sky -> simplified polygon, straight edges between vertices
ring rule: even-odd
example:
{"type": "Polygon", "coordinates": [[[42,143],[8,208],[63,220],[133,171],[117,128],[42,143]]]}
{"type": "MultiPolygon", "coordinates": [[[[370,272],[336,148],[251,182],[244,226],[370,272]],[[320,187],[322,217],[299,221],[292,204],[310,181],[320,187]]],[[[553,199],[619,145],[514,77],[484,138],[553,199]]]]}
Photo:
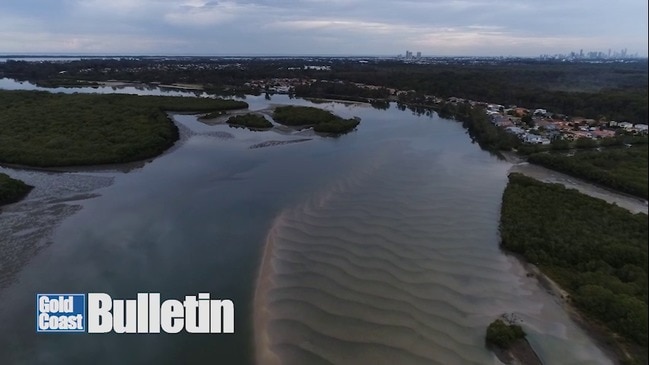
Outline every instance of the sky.
{"type": "Polygon", "coordinates": [[[534,56],[559,53],[618,50],[627,48],[629,53],[647,57],[648,39],[647,0],[410,0],[404,1],[370,0],[242,0],[219,1],[199,0],[0,0],[0,54],[32,53],[157,55],[397,55],[409,50],[427,56],[534,56]]]}

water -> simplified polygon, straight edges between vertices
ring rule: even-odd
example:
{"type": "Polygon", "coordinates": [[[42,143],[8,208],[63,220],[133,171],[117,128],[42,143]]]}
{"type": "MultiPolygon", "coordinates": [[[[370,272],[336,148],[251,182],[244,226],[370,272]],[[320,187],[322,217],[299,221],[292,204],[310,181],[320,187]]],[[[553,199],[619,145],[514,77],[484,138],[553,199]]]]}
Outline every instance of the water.
{"type": "MultiPolygon", "coordinates": [[[[358,130],[339,138],[324,138],[307,133],[278,131],[250,132],[221,125],[206,126],[187,114],[174,117],[185,135],[175,149],[128,173],[112,171],[57,174],[1,169],[20,178],[30,178],[38,186],[30,197],[0,214],[0,225],[16,243],[25,231],[12,229],[16,219],[24,226],[37,226],[48,217],[47,209],[37,215],[26,207],[77,206],[40,238],[48,243],[12,256],[19,270],[0,291],[0,359],[2,363],[185,363],[212,362],[230,364],[262,363],[317,364],[498,364],[496,357],[483,346],[486,326],[502,313],[516,313],[540,357],[548,364],[607,364],[611,363],[567,316],[556,299],[526,275],[519,262],[499,251],[497,230],[501,197],[511,165],[493,157],[471,142],[459,123],[396,109],[382,111],[358,104],[325,103],[316,105],[346,117],[362,117],[358,130]],[[235,335],[43,335],[34,333],[34,294],[42,292],[109,292],[114,298],[135,296],[136,292],[160,292],[164,298],[177,298],[203,291],[235,301],[235,335]],[[268,141],[293,141],[301,139],[306,141],[263,148],[249,148],[268,141]],[[53,189],[59,179],[84,183],[61,183],[70,188],[53,189]]],[[[273,104],[312,104],[304,100],[275,95],[270,102],[261,97],[247,97],[252,110],[262,110],[273,104]]]]}
{"type": "Polygon", "coordinates": [[[0,55],[0,63],[10,61],[21,61],[38,63],[47,62],[52,62],[63,63],[82,60],[87,59],[108,59],[119,60],[121,57],[57,57],[53,56],[43,57],[19,57],[8,55],[0,55]]]}
{"type": "Polygon", "coordinates": [[[113,86],[77,87],[65,87],[49,88],[41,87],[27,81],[17,81],[7,78],[0,78],[0,89],[9,90],[31,90],[48,91],[56,93],[87,93],[110,94],[116,93],[125,94],[164,96],[204,97],[209,97],[209,95],[201,91],[187,91],[168,88],[161,88],[154,86],[143,84],[130,85],[117,83],[113,86]]]}

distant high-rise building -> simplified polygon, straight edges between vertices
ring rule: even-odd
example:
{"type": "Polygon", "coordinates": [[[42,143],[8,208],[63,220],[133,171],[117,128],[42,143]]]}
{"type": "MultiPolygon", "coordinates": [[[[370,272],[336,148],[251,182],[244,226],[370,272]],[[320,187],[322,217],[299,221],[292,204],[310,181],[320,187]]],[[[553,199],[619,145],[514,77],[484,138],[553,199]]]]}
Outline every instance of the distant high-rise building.
{"type": "Polygon", "coordinates": [[[408,59],[412,59],[412,52],[408,50],[407,49],[405,58],[408,59]]]}
{"type": "Polygon", "coordinates": [[[421,57],[421,53],[419,50],[416,54],[416,58],[420,59],[421,57]]]}

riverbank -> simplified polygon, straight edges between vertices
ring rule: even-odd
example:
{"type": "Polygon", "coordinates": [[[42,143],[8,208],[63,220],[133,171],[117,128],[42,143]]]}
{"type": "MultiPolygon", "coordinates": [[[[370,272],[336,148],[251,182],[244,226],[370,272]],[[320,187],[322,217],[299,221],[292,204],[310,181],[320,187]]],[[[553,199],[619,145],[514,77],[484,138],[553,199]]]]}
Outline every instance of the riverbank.
{"type": "MultiPolygon", "coordinates": [[[[273,243],[271,289],[264,308],[271,309],[268,339],[281,355],[303,350],[344,364],[343,355],[374,356],[357,359],[348,358],[347,363],[401,363],[492,364],[496,358],[484,346],[482,334],[488,321],[503,310],[524,314],[525,321],[535,330],[532,337],[552,363],[561,358],[599,364],[609,363],[536,285],[532,288],[519,267],[498,251],[496,226],[499,201],[508,164],[495,160],[467,140],[464,132],[456,123],[417,116],[394,108],[386,111],[330,105],[340,115],[355,113],[369,121],[366,127],[348,138],[315,140],[280,148],[248,150],[253,143],[292,138],[219,126],[212,128],[199,124],[193,116],[179,115],[174,118],[192,129],[197,138],[133,174],[90,174],[97,176],[116,176],[113,186],[89,194],[101,195],[86,201],[73,217],[59,226],[41,254],[33,254],[4,294],[6,308],[0,314],[7,329],[0,342],[9,344],[7,362],[32,362],[49,354],[63,361],[84,359],[104,364],[124,362],[136,357],[150,362],[187,361],[187,354],[222,357],[227,363],[254,363],[243,358],[252,356],[252,296],[268,229],[277,213],[314,195],[313,203],[279,219],[279,236],[273,243]],[[23,326],[21,318],[31,318],[33,305],[22,305],[38,287],[54,287],[58,285],[90,291],[97,287],[118,288],[126,295],[148,288],[172,297],[205,290],[234,301],[238,309],[236,337],[205,338],[188,335],[154,338],[113,336],[86,339],[83,347],[71,339],[62,343],[33,342],[33,327],[23,326]],[[207,133],[230,132],[234,139],[221,142],[207,133]],[[108,348],[125,348],[129,351],[111,352],[108,348]],[[315,330],[302,336],[307,325],[315,330]]],[[[24,231],[43,225],[34,219],[33,197],[10,208],[25,210],[24,231]]],[[[51,175],[50,189],[63,179],[81,174],[51,175]]],[[[19,223],[3,219],[2,228],[15,230],[19,223]]],[[[71,199],[68,193],[51,192],[60,198],[71,199]]],[[[277,102],[292,103],[287,97],[277,97],[277,102]]],[[[317,363],[304,357],[295,363],[317,363]]]]}
{"type": "Polygon", "coordinates": [[[516,253],[527,269],[549,293],[555,296],[564,309],[599,345],[602,350],[621,362],[631,359],[642,362],[646,357],[646,350],[640,350],[646,338],[646,304],[642,300],[642,293],[646,293],[646,273],[632,279],[625,272],[644,272],[646,265],[646,214],[633,215],[621,208],[555,184],[548,184],[513,172],[503,197],[500,226],[502,247],[507,251],[516,253]],[[622,252],[628,252],[632,255],[621,260],[622,252]]]}
{"type": "Polygon", "coordinates": [[[271,350],[271,342],[269,330],[269,325],[271,317],[271,313],[268,307],[269,303],[268,295],[274,285],[273,278],[275,274],[272,261],[272,257],[274,246],[275,233],[282,219],[280,214],[274,221],[264,243],[256,281],[253,299],[253,320],[255,351],[255,363],[258,365],[281,365],[280,357],[271,350]]]}
{"type": "Polygon", "coordinates": [[[178,130],[164,112],[208,112],[218,110],[243,109],[248,107],[247,103],[240,101],[220,99],[172,97],[164,96],[141,96],[114,94],[58,94],[24,91],[0,91],[0,108],[12,106],[0,116],[0,136],[4,139],[0,147],[0,163],[42,167],[53,167],[125,163],[155,157],[173,145],[178,138],[178,130]],[[31,106],[35,103],[40,107],[35,109],[31,106]]]}
{"type": "Polygon", "coordinates": [[[597,345],[600,350],[608,357],[612,359],[617,359],[617,363],[621,363],[621,360],[627,357],[628,353],[620,347],[613,344],[612,340],[615,336],[600,324],[584,316],[570,301],[570,294],[535,265],[527,261],[524,256],[506,250],[506,254],[513,256],[518,260],[529,275],[537,279],[540,285],[550,294],[555,297],[557,301],[572,320],[580,326],[585,332],[597,345]]]}
{"type": "Polygon", "coordinates": [[[500,361],[507,365],[544,365],[532,348],[528,341],[524,339],[521,339],[516,341],[506,350],[496,348],[493,350],[500,361]]]}
{"type": "Polygon", "coordinates": [[[557,183],[561,184],[567,188],[575,189],[584,194],[607,202],[621,207],[633,213],[640,213],[649,214],[649,207],[646,200],[630,195],[608,189],[587,181],[538,165],[532,164],[525,162],[516,161],[511,154],[508,154],[507,160],[516,163],[509,171],[520,173],[546,183],[557,183]]]}
{"type": "Polygon", "coordinates": [[[213,117],[208,114],[202,115],[198,117],[198,121],[207,125],[212,126],[216,125],[227,124],[228,119],[233,116],[237,116],[249,114],[252,114],[261,116],[266,115],[271,115],[268,113],[263,113],[266,111],[251,111],[247,109],[241,109],[237,110],[233,110],[223,111],[217,116],[213,117]]]}
{"type": "MultiPolygon", "coordinates": [[[[128,170],[139,167],[170,149],[180,137],[178,127],[163,110],[192,111],[230,110],[248,108],[247,103],[233,100],[197,98],[180,98],[161,96],[145,96],[86,94],[57,94],[28,91],[10,91],[0,90],[0,108],[6,107],[8,111],[0,116],[0,138],[4,139],[0,147],[0,165],[10,168],[54,172],[91,171],[111,169],[128,170]],[[33,103],[40,104],[37,109],[32,108],[33,103]]],[[[18,184],[4,178],[0,183],[0,205],[14,202],[25,196],[24,189],[16,190],[18,184]]]]}
{"type": "Polygon", "coordinates": [[[107,164],[80,165],[44,167],[32,166],[20,164],[10,164],[0,162],[0,167],[16,170],[52,173],[72,173],[95,172],[100,172],[115,171],[124,173],[144,167],[148,163],[160,157],[172,152],[179,147],[179,142],[185,142],[193,133],[188,128],[174,119],[174,115],[185,115],[189,113],[167,113],[170,120],[178,130],[178,138],[173,145],[156,156],[135,161],[130,162],[107,164]]]}
{"type": "Polygon", "coordinates": [[[516,317],[504,314],[499,318],[490,324],[487,329],[486,340],[487,347],[491,349],[502,363],[509,365],[543,365],[543,363],[526,338],[526,334],[516,322],[516,317]]]}
{"type": "Polygon", "coordinates": [[[340,103],[346,105],[371,105],[371,103],[364,101],[346,99],[342,97],[338,99],[334,98],[325,98],[311,97],[305,96],[307,97],[303,97],[303,99],[308,100],[314,103],[315,104],[335,102],[340,103]]]}
{"type": "Polygon", "coordinates": [[[156,87],[166,89],[171,89],[191,91],[203,91],[205,86],[198,84],[187,84],[175,83],[171,84],[153,83],[144,83],[131,81],[109,80],[107,81],[89,81],[96,85],[101,86],[118,88],[131,87],[156,87]]]}

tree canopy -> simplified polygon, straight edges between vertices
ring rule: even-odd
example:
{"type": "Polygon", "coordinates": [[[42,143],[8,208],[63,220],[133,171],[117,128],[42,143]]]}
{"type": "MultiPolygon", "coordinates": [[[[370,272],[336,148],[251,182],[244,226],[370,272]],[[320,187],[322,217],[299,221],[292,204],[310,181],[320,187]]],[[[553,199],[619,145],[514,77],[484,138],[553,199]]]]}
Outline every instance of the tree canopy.
{"type": "Polygon", "coordinates": [[[56,94],[32,91],[0,91],[0,162],[43,167],[119,163],[134,161],[156,156],[171,146],[178,139],[178,130],[164,111],[210,111],[245,108],[247,104],[241,101],[198,98],[126,95],[120,94],[56,94]]]}
{"type": "Polygon", "coordinates": [[[575,176],[620,191],[648,199],[648,145],[641,145],[630,148],[611,148],[601,151],[580,151],[571,156],[558,153],[541,153],[533,154],[528,157],[529,162],[537,164],[575,176]]]}
{"type": "Polygon", "coordinates": [[[265,129],[272,128],[273,124],[262,116],[257,114],[247,113],[247,114],[231,116],[227,121],[227,124],[234,126],[239,126],[248,128],[252,130],[265,129]]]}
{"type": "Polygon", "coordinates": [[[21,199],[29,193],[33,187],[26,184],[22,181],[10,178],[9,176],[3,173],[0,173],[0,206],[3,205],[8,204],[19,201],[21,199]]]}
{"type": "Polygon", "coordinates": [[[497,319],[488,326],[486,333],[486,340],[487,344],[494,345],[502,349],[507,349],[517,340],[525,338],[526,335],[521,326],[513,324],[508,324],[501,319],[497,319]]]}
{"type": "Polygon", "coordinates": [[[282,106],[275,109],[273,113],[273,119],[280,124],[291,126],[312,126],[316,132],[339,134],[345,133],[354,129],[360,122],[356,119],[344,119],[328,111],[319,108],[299,106],[282,106]]]}
{"type": "Polygon", "coordinates": [[[569,291],[574,304],[592,318],[603,323],[611,330],[618,333],[636,349],[635,356],[645,364],[647,359],[647,303],[648,281],[647,276],[648,256],[647,243],[649,239],[646,214],[632,214],[624,209],[585,195],[557,184],[547,184],[513,172],[503,195],[500,229],[503,249],[523,255],[530,262],[540,266],[543,271],[569,291]]]}

